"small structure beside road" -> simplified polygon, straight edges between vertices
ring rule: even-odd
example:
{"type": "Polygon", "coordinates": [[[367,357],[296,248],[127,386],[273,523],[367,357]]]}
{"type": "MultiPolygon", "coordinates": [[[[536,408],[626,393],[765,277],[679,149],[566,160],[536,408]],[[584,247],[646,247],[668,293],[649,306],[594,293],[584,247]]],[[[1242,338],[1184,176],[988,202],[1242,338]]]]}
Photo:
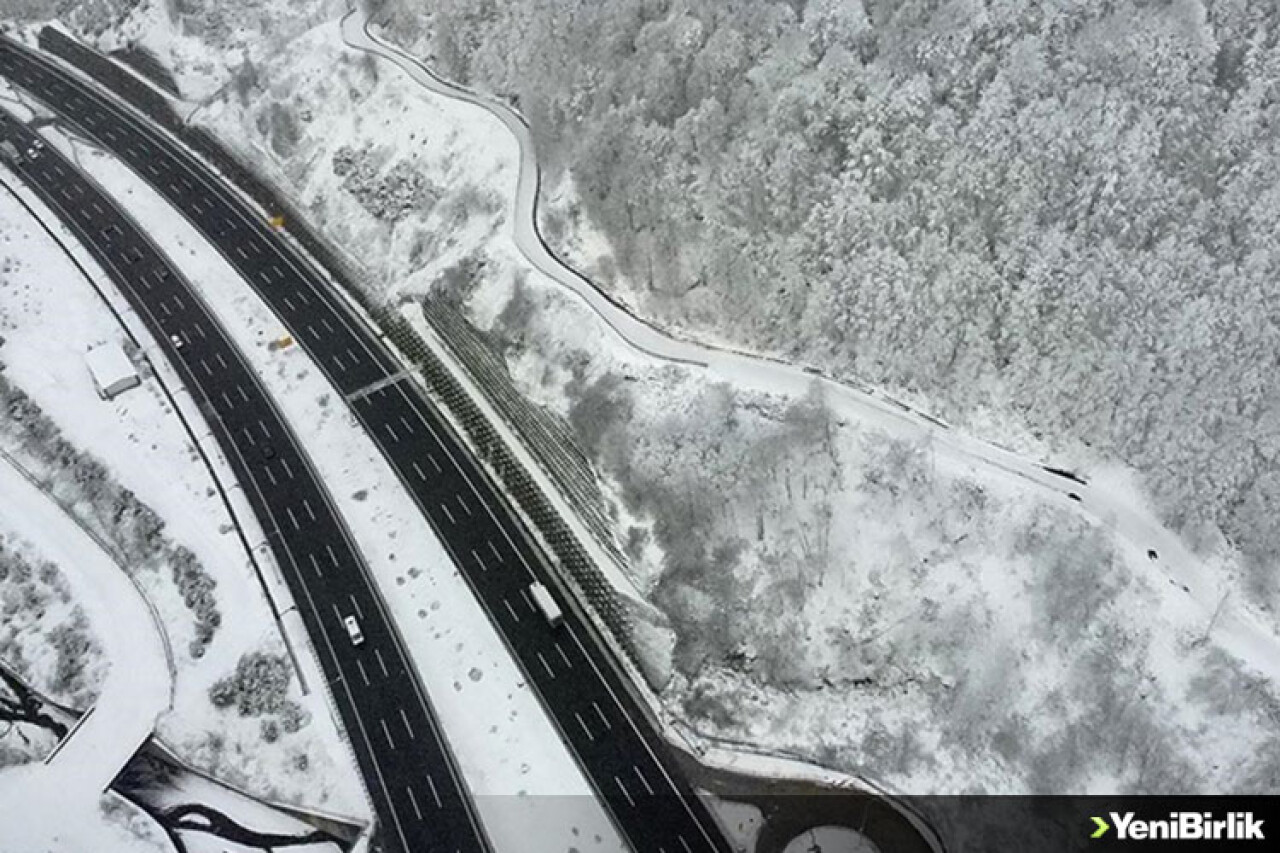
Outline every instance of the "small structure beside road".
{"type": "Polygon", "coordinates": [[[89,349],[85,355],[85,360],[94,382],[95,387],[100,397],[105,400],[110,400],[123,392],[139,385],[140,379],[134,366],[122,349],[117,344],[107,343],[89,349]]]}

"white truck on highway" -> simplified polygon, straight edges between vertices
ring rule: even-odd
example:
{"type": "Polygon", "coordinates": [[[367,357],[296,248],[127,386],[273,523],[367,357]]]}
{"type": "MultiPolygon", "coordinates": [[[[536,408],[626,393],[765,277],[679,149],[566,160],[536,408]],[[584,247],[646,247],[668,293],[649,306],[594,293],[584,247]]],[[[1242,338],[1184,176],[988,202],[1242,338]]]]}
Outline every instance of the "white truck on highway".
{"type": "Polygon", "coordinates": [[[535,582],[529,586],[529,593],[534,603],[552,628],[558,627],[563,621],[563,613],[547,589],[539,582],[535,582]]]}

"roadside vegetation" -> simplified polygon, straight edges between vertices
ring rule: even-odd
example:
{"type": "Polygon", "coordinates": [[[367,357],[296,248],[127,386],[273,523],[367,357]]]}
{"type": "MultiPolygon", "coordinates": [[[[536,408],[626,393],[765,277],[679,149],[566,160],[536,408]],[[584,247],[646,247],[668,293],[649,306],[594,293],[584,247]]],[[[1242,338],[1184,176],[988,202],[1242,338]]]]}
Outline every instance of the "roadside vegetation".
{"type": "Polygon", "coordinates": [[[70,706],[83,709],[93,704],[100,686],[102,671],[101,649],[80,607],[73,601],[66,581],[57,565],[44,560],[33,561],[31,555],[24,553],[20,545],[0,535],[0,660],[43,693],[70,706]]]}
{"type": "Polygon", "coordinates": [[[215,682],[209,690],[209,699],[216,708],[235,711],[242,717],[261,718],[261,738],[270,744],[280,739],[281,734],[297,733],[309,720],[307,712],[289,697],[289,688],[292,675],[292,665],[286,656],[250,651],[241,657],[233,673],[215,682]]]}
{"type": "Polygon", "coordinates": [[[114,479],[105,465],[63,438],[57,426],[27,394],[0,374],[0,446],[16,454],[42,480],[42,486],[65,510],[96,535],[119,565],[126,566],[136,574],[167,568],[194,623],[194,635],[185,651],[193,660],[203,656],[222,622],[214,591],[216,583],[192,552],[165,536],[163,519],[114,479]]]}
{"type": "MultiPolygon", "coordinates": [[[[100,690],[107,662],[81,607],[74,601],[60,567],[31,553],[21,541],[0,533],[0,668],[30,686],[32,690],[79,711],[92,707],[100,690]]],[[[41,758],[51,743],[42,725],[23,725],[39,717],[22,690],[5,678],[0,680],[0,768],[41,758]]]]}

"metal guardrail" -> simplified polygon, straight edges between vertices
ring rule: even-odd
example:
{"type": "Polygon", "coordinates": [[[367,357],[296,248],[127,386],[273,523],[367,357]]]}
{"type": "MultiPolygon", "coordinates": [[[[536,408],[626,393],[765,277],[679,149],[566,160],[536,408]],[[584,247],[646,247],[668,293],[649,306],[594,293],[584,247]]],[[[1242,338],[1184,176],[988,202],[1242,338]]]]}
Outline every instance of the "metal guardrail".
{"type": "Polygon", "coordinates": [[[62,59],[107,87],[191,148],[270,215],[283,217],[285,230],[356,299],[367,309],[371,307],[365,292],[358,285],[366,276],[334,246],[306,221],[298,207],[269,183],[235,157],[208,131],[187,124],[165,97],[105,56],[80,43],[55,27],[46,26],[39,32],[38,43],[40,48],[62,59]]]}
{"type": "Polygon", "coordinates": [[[629,573],[629,562],[616,540],[598,475],[592,463],[579,446],[570,426],[556,414],[532,402],[520,393],[501,358],[455,307],[438,300],[427,300],[423,307],[423,315],[435,333],[465,368],[490,404],[523,439],[525,445],[583,522],[593,538],[621,571],[629,573]]]}
{"type": "Polygon", "coordinates": [[[152,52],[135,42],[111,52],[111,57],[128,66],[142,78],[174,97],[179,97],[178,88],[171,73],[152,52]]]}
{"type": "Polygon", "coordinates": [[[497,476],[509,496],[534,526],[550,550],[554,565],[567,574],[566,578],[593,612],[597,614],[633,663],[640,664],[632,638],[631,617],[611,584],[532,477],[463,387],[408,321],[393,310],[383,308],[373,315],[393,344],[411,361],[418,365],[428,391],[452,413],[488,469],[497,476]]]}
{"type": "Polygon", "coordinates": [[[96,709],[96,703],[85,712],[76,721],[54,747],[45,758],[43,762],[46,765],[50,764],[62,750],[63,748],[78,731],[88,720],[96,709]]]}
{"type": "Polygon", "coordinates": [[[151,359],[142,343],[100,285],[89,273],[66,244],[43,220],[39,214],[4,180],[0,178],[0,183],[30,214],[44,229],[46,233],[60,248],[97,295],[131,343],[135,346],[185,432],[211,479],[245,553],[250,566],[259,580],[263,593],[279,631],[304,696],[311,692],[305,674],[276,604],[263,569],[230,497],[230,489],[239,484],[225,485],[191,421],[191,417],[179,403],[177,397],[151,359]]]}

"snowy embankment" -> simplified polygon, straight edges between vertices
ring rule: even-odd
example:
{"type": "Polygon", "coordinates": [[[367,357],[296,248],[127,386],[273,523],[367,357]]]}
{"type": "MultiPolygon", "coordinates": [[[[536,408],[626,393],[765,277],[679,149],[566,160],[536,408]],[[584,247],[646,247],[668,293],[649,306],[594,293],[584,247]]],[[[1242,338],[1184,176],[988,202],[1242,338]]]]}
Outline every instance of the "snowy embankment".
{"type": "MultiPolygon", "coordinates": [[[[139,571],[133,576],[162,617],[176,664],[173,709],[161,716],[156,733],[183,758],[218,777],[270,797],[346,815],[367,816],[358,776],[318,691],[304,696],[295,679],[288,697],[301,706],[311,723],[271,745],[262,740],[259,720],[217,710],[210,701],[209,687],[232,671],[242,654],[255,651],[283,652],[284,648],[260,585],[210,473],[173,408],[175,401],[222,483],[229,488],[235,482],[197,408],[142,325],[91,258],[27,190],[10,182],[68,249],[109,300],[129,330],[125,332],[94,289],[59,246],[17,204],[11,230],[9,286],[0,290],[0,314],[4,319],[4,358],[8,380],[24,389],[57,424],[66,440],[103,462],[114,479],[155,510],[164,522],[164,534],[193,551],[213,578],[222,620],[213,640],[198,659],[188,649],[196,628],[169,571],[139,571]],[[109,402],[98,398],[83,359],[85,349],[106,342],[132,347],[131,334],[143,347],[135,359],[143,384],[109,402]]],[[[299,650],[305,678],[312,687],[323,682],[318,665],[299,650]]],[[[254,544],[263,540],[244,507],[236,510],[254,544]]],[[[48,130],[50,143],[66,146],[60,135],[48,130]]],[[[257,548],[259,563],[270,558],[265,548],[257,548]]]]}
{"type": "Polygon", "coordinates": [[[402,633],[493,840],[500,850],[558,851],[572,845],[584,850],[622,849],[622,842],[470,591],[407,492],[320,371],[299,347],[270,348],[285,331],[275,316],[207,242],[161,198],[114,158],[77,143],[81,164],[128,210],[184,272],[257,371],[287,417],[348,524],[402,633]]]}
{"type": "Polygon", "coordinates": [[[34,847],[58,839],[68,826],[93,826],[101,820],[98,800],[118,773],[151,734],[158,717],[169,708],[172,686],[164,636],[144,598],[125,573],[80,527],[8,460],[0,460],[0,504],[6,508],[1,520],[5,533],[25,541],[41,557],[61,567],[110,665],[96,703],[49,760],[0,775],[0,821],[7,842],[34,847]]]}

